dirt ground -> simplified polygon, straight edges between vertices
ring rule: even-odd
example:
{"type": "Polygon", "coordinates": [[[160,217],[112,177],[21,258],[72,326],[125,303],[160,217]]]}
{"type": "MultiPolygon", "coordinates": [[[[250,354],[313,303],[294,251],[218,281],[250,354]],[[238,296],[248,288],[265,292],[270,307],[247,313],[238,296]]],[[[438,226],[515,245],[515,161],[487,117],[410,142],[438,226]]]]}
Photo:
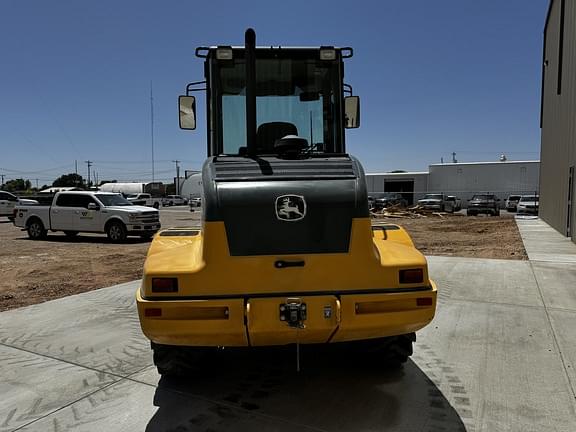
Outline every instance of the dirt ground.
{"type": "MultiPolygon", "coordinates": [[[[131,237],[127,243],[117,245],[109,243],[104,235],[82,234],[71,240],[60,233],[50,233],[47,239],[42,241],[29,240],[26,233],[15,227],[5,218],[0,218],[0,311],[24,306],[141,278],[144,260],[150,241],[131,237]]],[[[507,215],[499,218],[454,216],[444,218],[406,219],[375,219],[374,223],[396,223],[405,227],[413,237],[416,245],[424,254],[505,259],[527,259],[514,218],[507,215]]],[[[200,212],[191,213],[187,207],[161,209],[161,220],[163,227],[199,226],[200,212]]]]}

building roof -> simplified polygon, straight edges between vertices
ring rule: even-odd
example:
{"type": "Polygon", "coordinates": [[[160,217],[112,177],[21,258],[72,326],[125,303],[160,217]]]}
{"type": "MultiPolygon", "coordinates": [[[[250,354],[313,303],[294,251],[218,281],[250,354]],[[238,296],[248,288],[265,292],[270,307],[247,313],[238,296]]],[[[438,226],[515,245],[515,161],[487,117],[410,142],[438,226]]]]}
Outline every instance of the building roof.
{"type": "Polygon", "coordinates": [[[473,162],[441,163],[434,164],[430,164],[429,166],[451,166],[472,165],[497,165],[516,164],[539,163],[541,162],[539,160],[521,161],[510,161],[503,161],[473,162]]]}
{"type": "Polygon", "coordinates": [[[380,175],[395,176],[416,175],[426,175],[430,173],[427,171],[420,171],[418,172],[391,172],[371,173],[366,173],[366,175],[380,175]]]}

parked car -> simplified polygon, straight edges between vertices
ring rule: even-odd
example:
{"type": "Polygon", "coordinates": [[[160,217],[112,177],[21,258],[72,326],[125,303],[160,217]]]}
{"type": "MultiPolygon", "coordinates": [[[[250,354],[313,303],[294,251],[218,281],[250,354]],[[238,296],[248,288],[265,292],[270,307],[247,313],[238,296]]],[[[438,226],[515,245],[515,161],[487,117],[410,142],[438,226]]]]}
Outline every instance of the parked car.
{"type": "Polygon", "coordinates": [[[126,195],[126,199],[131,202],[135,205],[139,205],[153,207],[157,209],[159,208],[162,202],[162,198],[154,198],[148,193],[139,193],[135,194],[126,195]]]}
{"type": "Polygon", "coordinates": [[[521,197],[521,195],[509,195],[507,199],[505,205],[507,211],[510,212],[515,212],[517,209],[517,205],[521,197]]]}
{"type": "Polygon", "coordinates": [[[492,216],[500,216],[499,199],[493,194],[476,194],[468,201],[467,216],[474,216],[482,213],[486,214],[490,214],[492,216]]]}
{"type": "Polygon", "coordinates": [[[423,198],[418,200],[418,205],[423,208],[428,210],[441,211],[439,212],[448,211],[452,211],[452,202],[448,203],[447,196],[442,193],[432,193],[430,194],[426,194],[423,198]]]}
{"type": "Polygon", "coordinates": [[[20,198],[16,196],[9,192],[4,191],[0,191],[0,216],[6,216],[10,220],[14,220],[14,209],[16,205],[21,204],[33,205],[38,204],[38,201],[24,198],[20,198]]]}
{"type": "Polygon", "coordinates": [[[455,196],[447,196],[446,199],[446,207],[448,211],[455,212],[460,211],[462,207],[461,206],[461,199],[455,196]]]}
{"type": "Polygon", "coordinates": [[[405,208],[408,204],[407,200],[400,193],[390,192],[385,192],[379,194],[373,198],[373,207],[376,211],[393,205],[397,205],[405,208]]]}
{"type": "Polygon", "coordinates": [[[532,194],[534,195],[522,195],[517,205],[517,215],[537,215],[539,210],[539,195],[532,194]]]}
{"type": "Polygon", "coordinates": [[[136,235],[145,238],[149,238],[160,229],[159,211],[148,207],[135,206],[120,195],[115,193],[79,191],[68,192],[58,192],[50,205],[17,205],[14,210],[15,219],[14,224],[26,230],[31,239],[36,240],[44,238],[48,231],[62,231],[69,237],[74,237],[80,232],[106,233],[112,242],[123,242],[127,236],[136,235]]]}
{"type": "Polygon", "coordinates": [[[185,205],[189,202],[188,201],[187,199],[179,195],[167,195],[162,201],[162,205],[164,206],[185,205]]]}
{"type": "Polygon", "coordinates": [[[198,198],[191,198],[189,201],[189,205],[191,208],[196,207],[201,207],[201,198],[197,197],[198,198]]]}
{"type": "Polygon", "coordinates": [[[368,207],[369,209],[373,209],[374,207],[374,202],[375,200],[373,196],[369,196],[367,197],[368,201],[368,207]]]}

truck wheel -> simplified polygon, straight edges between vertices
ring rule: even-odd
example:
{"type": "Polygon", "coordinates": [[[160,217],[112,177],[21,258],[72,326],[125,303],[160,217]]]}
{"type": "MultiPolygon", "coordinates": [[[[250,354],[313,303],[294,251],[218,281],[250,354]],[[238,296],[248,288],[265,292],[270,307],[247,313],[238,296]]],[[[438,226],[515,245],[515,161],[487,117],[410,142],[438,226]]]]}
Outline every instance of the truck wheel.
{"type": "Polygon", "coordinates": [[[64,231],[64,234],[69,238],[73,238],[77,236],[78,234],[78,232],[76,231],[64,231]]]}
{"type": "Polygon", "coordinates": [[[38,240],[42,239],[46,237],[47,232],[42,222],[38,219],[34,218],[28,223],[27,230],[30,239],[34,240],[38,240]]]}
{"type": "Polygon", "coordinates": [[[207,350],[202,348],[179,346],[163,345],[152,342],[151,347],[153,351],[153,360],[160,375],[184,376],[188,375],[201,368],[198,368],[200,361],[207,355],[207,350]]]}
{"type": "Polygon", "coordinates": [[[108,237],[112,242],[116,243],[123,242],[126,238],[127,234],[126,233],[126,229],[123,223],[116,221],[112,221],[108,226],[106,232],[108,237]]]}
{"type": "Polygon", "coordinates": [[[413,353],[413,344],[416,340],[416,333],[410,333],[402,335],[390,337],[385,339],[383,344],[380,348],[380,360],[387,366],[396,367],[406,362],[413,353]]]}

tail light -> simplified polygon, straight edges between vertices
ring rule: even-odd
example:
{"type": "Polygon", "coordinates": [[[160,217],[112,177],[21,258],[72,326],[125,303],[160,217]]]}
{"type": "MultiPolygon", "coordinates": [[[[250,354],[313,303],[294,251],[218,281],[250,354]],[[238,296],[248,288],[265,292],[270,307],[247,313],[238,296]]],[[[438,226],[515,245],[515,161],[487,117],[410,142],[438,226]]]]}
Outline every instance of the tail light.
{"type": "Polygon", "coordinates": [[[406,284],[423,283],[423,271],[420,267],[420,269],[412,269],[400,270],[399,275],[399,280],[401,284],[406,284]]]}
{"type": "Polygon", "coordinates": [[[178,278],[152,278],[152,293],[171,293],[178,292],[178,278]]]}

